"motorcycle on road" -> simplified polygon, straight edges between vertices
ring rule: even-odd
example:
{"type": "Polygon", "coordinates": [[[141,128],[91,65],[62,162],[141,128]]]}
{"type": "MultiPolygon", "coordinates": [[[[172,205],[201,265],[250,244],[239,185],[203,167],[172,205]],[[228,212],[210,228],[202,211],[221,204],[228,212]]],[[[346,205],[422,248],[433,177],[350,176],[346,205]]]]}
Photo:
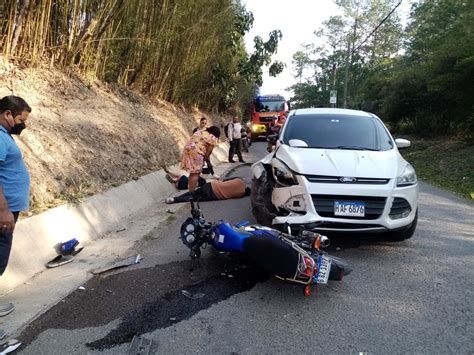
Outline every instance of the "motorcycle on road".
{"type": "Polygon", "coordinates": [[[193,262],[201,256],[201,249],[210,243],[217,251],[240,253],[245,255],[258,266],[282,280],[298,283],[304,285],[304,295],[308,297],[311,293],[311,286],[317,284],[327,284],[329,280],[341,281],[345,275],[349,274],[352,270],[348,263],[341,259],[331,256],[320,249],[329,246],[329,238],[310,231],[301,231],[295,235],[284,233],[278,230],[259,225],[248,225],[244,223],[234,225],[222,220],[216,223],[207,222],[204,218],[198,204],[191,200],[191,216],[186,219],[181,226],[180,239],[190,250],[190,256],[193,262]]]}

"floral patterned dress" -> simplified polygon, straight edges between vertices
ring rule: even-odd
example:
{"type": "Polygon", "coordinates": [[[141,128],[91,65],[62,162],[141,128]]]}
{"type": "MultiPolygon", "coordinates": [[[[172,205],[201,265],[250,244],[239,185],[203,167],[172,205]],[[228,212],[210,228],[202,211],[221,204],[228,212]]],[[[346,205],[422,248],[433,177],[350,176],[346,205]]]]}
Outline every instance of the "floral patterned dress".
{"type": "Polygon", "coordinates": [[[181,159],[181,164],[182,168],[190,173],[194,173],[197,174],[201,173],[204,162],[204,156],[206,152],[206,146],[209,145],[214,146],[218,144],[218,140],[215,136],[204,130],[197,130],[192,136],[184,148],[181,159]]]}

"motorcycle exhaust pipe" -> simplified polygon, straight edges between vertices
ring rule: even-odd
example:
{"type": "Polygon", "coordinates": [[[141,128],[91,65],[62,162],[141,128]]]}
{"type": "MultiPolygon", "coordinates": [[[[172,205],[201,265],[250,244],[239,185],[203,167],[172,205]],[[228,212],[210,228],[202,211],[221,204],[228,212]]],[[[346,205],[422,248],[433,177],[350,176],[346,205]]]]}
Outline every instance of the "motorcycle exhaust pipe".
{"type": "Polygon", "coordinates": [[[320,246],[325,248],[330,246],[330,241],[328,237],[321,235],[320,238],[320,246]]]}

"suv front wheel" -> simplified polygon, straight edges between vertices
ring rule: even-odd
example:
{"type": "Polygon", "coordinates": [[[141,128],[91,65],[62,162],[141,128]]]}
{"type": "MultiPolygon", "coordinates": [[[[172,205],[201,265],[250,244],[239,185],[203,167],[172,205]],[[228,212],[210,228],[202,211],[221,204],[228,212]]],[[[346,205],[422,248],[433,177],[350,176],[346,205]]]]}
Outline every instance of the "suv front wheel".
{"type": "Polygon", "coordinates": [[[415,231],[417,225],[418,215],[418,208],[416,211],[415,217],[413,221],[409,227],[400,231],[390,233],[392,239],[398,241],[402,241],[408,239],[412,237],[415,231]]]}

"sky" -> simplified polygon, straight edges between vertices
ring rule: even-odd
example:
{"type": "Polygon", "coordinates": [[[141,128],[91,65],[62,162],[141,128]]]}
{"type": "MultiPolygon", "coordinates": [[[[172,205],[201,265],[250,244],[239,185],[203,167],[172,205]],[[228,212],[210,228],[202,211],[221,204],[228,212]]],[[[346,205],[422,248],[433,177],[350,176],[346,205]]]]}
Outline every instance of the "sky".
{"type": "MultiPolygon", "coordinates": [[[[289,99],[292,93],[285,90],[296,82],[292,65],[292,55],[300,49],[302,44],[315,43],[316,38],[313,32],[321,27],[323,22],[333,16],[341,13],[333,0],[242,0],[247,10],[252,12],[254,16],[254,23],[252,29],[246,34],[245,39],[246,48],[249,53],[253,52],[253,40],[256,35],[261,36],[264,41],[268,40],[270,31],[277,29],[281,30],[283,36],[278,46],[278,52],[272,58],[283,62],[287,65],[283,72],[276,77],[269,77],[267,68],[264,68],[264,82],[260,90],[261,94],[280,94],[289,99]]],[[[406,14],[410,7],[411,0],[403,0],[401,7],[406,14]]]]}

